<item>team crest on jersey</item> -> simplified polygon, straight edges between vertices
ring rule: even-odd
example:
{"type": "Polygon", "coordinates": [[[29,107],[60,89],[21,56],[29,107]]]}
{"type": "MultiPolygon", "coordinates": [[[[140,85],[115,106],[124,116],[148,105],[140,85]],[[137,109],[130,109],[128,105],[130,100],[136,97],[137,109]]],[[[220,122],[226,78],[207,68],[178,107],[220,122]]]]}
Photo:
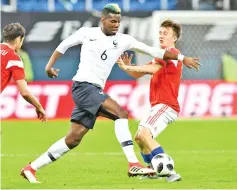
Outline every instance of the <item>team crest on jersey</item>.
{"type": "Polygon", "coordinates": [[[116,40],[114,40],[113,43],[114,47],[117,48],[118,44],[116,40]]]}

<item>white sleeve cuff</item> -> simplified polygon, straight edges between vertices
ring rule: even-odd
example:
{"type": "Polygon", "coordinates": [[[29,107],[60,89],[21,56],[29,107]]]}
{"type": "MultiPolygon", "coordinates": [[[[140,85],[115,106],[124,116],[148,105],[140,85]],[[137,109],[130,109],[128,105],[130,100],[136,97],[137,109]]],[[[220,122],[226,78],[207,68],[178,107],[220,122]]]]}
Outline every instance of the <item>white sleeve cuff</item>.
{"type": "Polygon", "coordinates": [[[184,55],[180,54],[178,54],[178,60],[183,62],[184,58],[184,55]]]}

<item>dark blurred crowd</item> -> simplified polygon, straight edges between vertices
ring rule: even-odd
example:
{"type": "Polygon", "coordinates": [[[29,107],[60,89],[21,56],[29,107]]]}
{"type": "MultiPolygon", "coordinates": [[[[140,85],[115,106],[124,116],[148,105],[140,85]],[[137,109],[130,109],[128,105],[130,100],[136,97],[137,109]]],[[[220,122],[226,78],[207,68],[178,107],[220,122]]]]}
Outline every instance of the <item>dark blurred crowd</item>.
{"type": "Polygon", "coordinates": [[[1,0],[1,5],[11,5],[9,6],[0,6],[3,11],[11,12],[11,10],[25,12],[46,12],[51,11],[49,12],[60,11],[82,11],[101,10],[106,3],[116,3],[122,8],[123,12],[132,11],[142,11],[165,10],[237,10],[237,0],[160,0],[162,1],[154,0],[125,0],[127,1],[121,0],[106,0],[108,1],[100,0],[42,0],[38,1],[32,0],[1,0]]]}

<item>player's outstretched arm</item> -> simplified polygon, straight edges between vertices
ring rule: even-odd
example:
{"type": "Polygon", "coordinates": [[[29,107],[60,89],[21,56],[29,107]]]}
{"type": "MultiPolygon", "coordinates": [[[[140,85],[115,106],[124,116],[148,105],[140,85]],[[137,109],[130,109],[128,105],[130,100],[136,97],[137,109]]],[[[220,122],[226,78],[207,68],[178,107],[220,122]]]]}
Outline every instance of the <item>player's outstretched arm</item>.
{"type": "Polygon", "coordinates": [[[148,54],[153,57],[155,57],[166,60],[172,59],[170,60],[177,60],[182,61],[185,66],[191,69],[192,68],[194,67],[197,71],[199,70],[199,66],[201,65],[199,62],[199,58],[197,58],[187,57],[181,54],[176,54],[160,48],[155,48],[147,45],[143,43],[138,41],[130,36],[130,49],[146,54],[148,54]]]}
{"type": "Polygon", "coordinates": [[[179,54],[175,54],[169,51],[166,51],[163,57],[164,60],[169,60],[167,59],[176,60],[182,61],[184,65],[190,69],[194,68],[193,67],[198,71],[200,66],[202,65],[199,62],[200,59],[199,58],[187,57],[183,55],[179,54]]]}
{"type": "Polygon", "coordinates": [[[39,102],[33,95],[29,90],[26,82],[23,78],[22,80],[16,80],[17,87],[20,93],[25,100],[31,104],[36,108],[36,112],[38,117],[41,121],[46,121],[46,115],[45,111],[39,102]]]}
{"type": "Polygon", "coordinates": [[[142,75],[149,74],[153,74],[157,72],[158,70],[162,68],[162,66],[158,64],[148,64],[139,66],[127,65],[126,65],[121,57],[117,60],[117,64],[119,64],[120,68],[127,72],[130,72],[140,74],[144,74],[142,75]]]}
{"type": "Polygon", "coordinates": [[[53,66],[56,62],[56,61],[60,56],[66,52],[68,48],[75,46],[79,44],[82,44],[87,32],[88,28],[84,27],[83,27],[79,29],[75,32],[75,33],[71,35],[67,38],[65,39],[61,42],[53,53],[48,63],[45,68],[45,71],[50,78],[58,77],[59,69],[54,69],[53,66]]]}
{"type": "MultiPolygon", "coordinates": [[[[127,52],[126,51],[125,53],[121,55],[121,58],[122,60],[125,65],[132,66],[136,64],[131,64],[132,58],[133,58],[133,54],[132,53],[129,57],[127,52]]],[[[141,77],[145,75],[147,73],[140,73],[132,71],[124,70],[120,63],[119,62],[120,61],[118,58],[118,60],[117,64],[118,62],[119,67],[125,71],[126,73],[135,78],[136,78],[136,79],[141,77]]]]}

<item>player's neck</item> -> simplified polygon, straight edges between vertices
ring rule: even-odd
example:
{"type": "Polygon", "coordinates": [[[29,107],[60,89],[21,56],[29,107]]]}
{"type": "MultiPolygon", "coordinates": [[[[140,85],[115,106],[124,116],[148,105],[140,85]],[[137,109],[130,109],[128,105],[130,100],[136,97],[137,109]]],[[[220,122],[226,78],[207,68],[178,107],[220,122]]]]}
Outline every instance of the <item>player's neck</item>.
{"type": "Polygon", "coordinates": [[[162,49],[172,48],[175,48],[175,44],[171,44],[173,45],[161,46],[162,49]]]}
{"type": "Polygon", "coordinates": [[[14,52],[15,50],[15,46],[13,44],[5,42],[1,43],[7,46],[13,50],[14,52]]]}
{"type": "Polygon", "coordinates": [[[101,29],[101,30],[104,35],[109,36],[114,36],[116,34],[107,34],[104,30],[102,26],[101,29]]]}

